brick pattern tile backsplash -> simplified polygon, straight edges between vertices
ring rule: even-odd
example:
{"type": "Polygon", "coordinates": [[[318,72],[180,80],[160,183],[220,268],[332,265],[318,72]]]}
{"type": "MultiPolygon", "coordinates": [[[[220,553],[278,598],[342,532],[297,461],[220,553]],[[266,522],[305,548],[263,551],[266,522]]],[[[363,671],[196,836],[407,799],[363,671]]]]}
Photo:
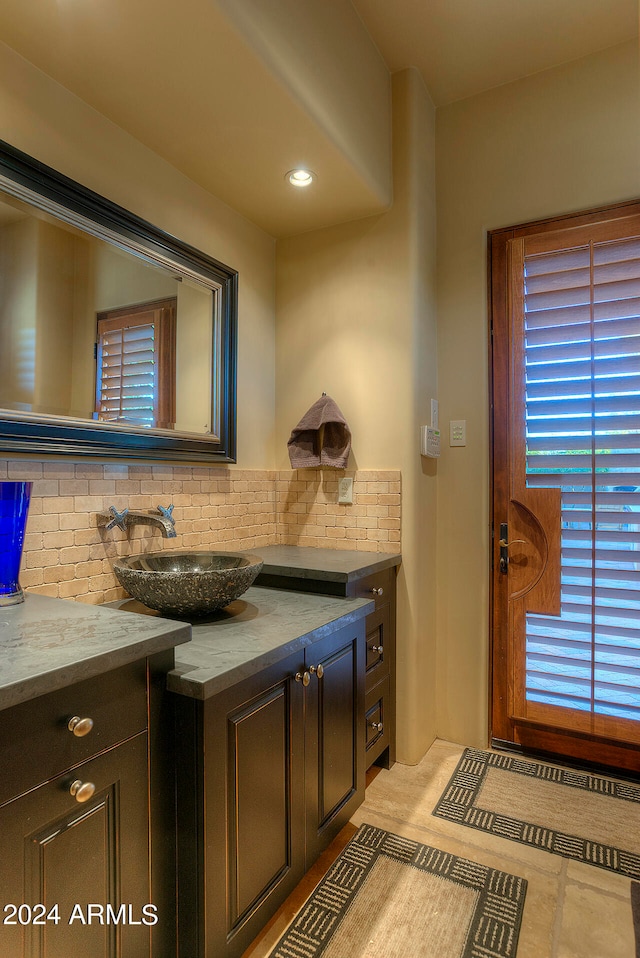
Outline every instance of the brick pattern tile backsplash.
{"type": "Polygon", "coordinates": [[[378,552],[401,552],[401,483],[399,471],[349,471],[325,470],[265,471],[218,467],[81,463],[23,460],[0,460],[0,480],[32,480],[33,485],[19,582],[26,591],[91,603],[102,603],[126,597],[111,568],[114,557],[167,549],[258,549],[265,545],[282,544],[378,552]],[[110,507],[146,510],[173,503],[176,537],[167,540],[155,526],[137,525],[125,532],[97,527],[97,515],[110,507]],[[337,504],[339,476],[353,477],[353,504],[337,504]]]}
{"type": "Polygon", "coordinates": [[[400,473],[396,471],[358,471],[298,470],[294,472],[277,472],[275,481],[278,540],[280,544],[380,552],[399,552],[401,533],[401,490],[400,473]],[[338,504],[338,478],[350,475],[353,479],[353,505],[338,504]]]}

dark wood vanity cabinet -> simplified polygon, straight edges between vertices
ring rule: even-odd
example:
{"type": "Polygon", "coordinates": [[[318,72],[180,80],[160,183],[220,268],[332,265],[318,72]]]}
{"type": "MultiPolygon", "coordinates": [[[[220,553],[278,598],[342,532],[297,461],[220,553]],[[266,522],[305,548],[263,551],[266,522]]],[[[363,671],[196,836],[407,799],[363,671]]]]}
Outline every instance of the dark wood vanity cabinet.
{"type": "Polygon", "coordinates": [[[364,631],[361,619],[204,701],[176,695],[178,758],[178,953],[181,958],[236,958],[240,956],[325,847],[348,820],[364,797],[364,738],[361,721],[364,704],[364,631]]]}
{"type": "Polygon", "coordinates": [[[366,617],[365,704],[362,716],[366,742],[366,769],[375,763],[387,768],[394,764],[396,756],[396,683],[395,679],[396,641],[396,575],[400,557],[394,555],[391,566],[362,574],[353,562],[351,573],[337,572],[330,553],[325,550],[305,549],[301,560],[286,550],[276,547],[276,554],[272,555],[265,549],[265,569],[256,579],[257,584],[273,588],[370,599],[375,601],[375,609],[366,617]],[[310,553],[315,556],[310,562],[310,553]]]}
{"type": "Polygon", "coordinates": [[[173,847],[170,770],[162,757],[150,764],[149,739],[162,734],[161,676],[165,674],[161,655],[154,660],[142,660],[4,710],[0,727],[0,746],[5,772],[0,783],[0,846],[3,854],[0,870],[0,954],[5,958],[66,958],[73,953],[99,958],[168,958],[175,953],[175,909],[171,892],[173,847]],[[74,718],[85,722],[80,735],[73,733],[74,718]],[[150,824],[157,830],[153,845],[150,838],[150,824]],[[160,797],[150,802],[151,791],[160,797]]]}
{"type": "Polygon", "coordinates": [[[149,903],[147,842],[148,818],[146,769],[147,737],[144,731],[132,739],[42,785],[0,808],[0,830],[5,855],[0,877],[0,896],[4,910],[3,923],[0,930],[1,954],[7,958],[65,958],[75,952],[99,958],[132,954],[150,955],[150,926],[142,924],[143,907],[149,903]],[[125,902],[126,920],[135,919],[141,924],[104,924],[107,902],[115,912],[125,902]],[[85,789],[94,784],[95,794],[81,805],[70,794],[70,787],[78,780],[85,789]],[[13,913],[10,902],[19,907],[13,913]]]}
{"type": "Polygon", "coordinates": [[[396,624],[396,569],[392,567],[361,578],[347,584],[347,595],[374,599],[376,609],[365,618],[366,634],[365,701],[366,768],[376,763],[388,768],[395,762],[396,743],[395,739],[396,711],[395,688],[396,624]]]}

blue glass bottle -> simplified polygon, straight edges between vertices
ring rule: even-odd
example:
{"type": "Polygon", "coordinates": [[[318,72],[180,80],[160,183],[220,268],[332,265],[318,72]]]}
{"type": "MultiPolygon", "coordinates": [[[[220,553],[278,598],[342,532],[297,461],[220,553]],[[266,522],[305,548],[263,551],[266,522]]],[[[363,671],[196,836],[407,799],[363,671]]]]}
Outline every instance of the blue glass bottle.
{"type": "Polygon", "coordinates": [[[19,573],[32,483],[19,481],[21,482],[0,482],[0,607],[16,604],[24,601],[24,595],[19,583],[19,573]]]}

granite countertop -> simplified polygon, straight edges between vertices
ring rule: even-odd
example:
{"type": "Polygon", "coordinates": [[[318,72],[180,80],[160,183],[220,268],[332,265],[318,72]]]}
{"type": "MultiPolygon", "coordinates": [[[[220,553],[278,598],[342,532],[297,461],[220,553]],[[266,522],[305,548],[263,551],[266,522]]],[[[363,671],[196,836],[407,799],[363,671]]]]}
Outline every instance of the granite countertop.
{"type": "Polygon", "coordinates": [[[0,609],[0,653],[2,664],[0,675],[0,709],[4,709],[189,641],[190,627],[182,623],[156,617],[149,619],[133,614],[124,615],[104,606],[93,606],[77,602],[26,593],[25,602],[0,609]]]}
{"type": "MultiPolygon", "coordinates": [[[[242,597],[205,620],[195,621],[192,625],[192,642],[176,651],[176,666],[167,676],[167,687],[171,691],[198,699],[206,699],[266,667],[284,659],[291,653],[304,648],[373,611],[374,603],[367,599],[353,599],[255,587],[251,587],[242,597]]],[[[115,603],[119,609],[141,612],[153,620],[156,614],[132,599],[115,603]]]]}
{"type": "Polygon", "coordinates": [[[305,578],[346,583],[385,569],[397,566],[401,563],[401,555],[388,553],[369,553],[353,550],[337,550],[306,547],[275,545],[249,551],[263,558],[264,562],[261,574],[270,574],[298,578],[305,578]]]}
{"type": "MultiPolygon", "coordinates": [[[[168,675],[169,690],[203,700],[372,612],[375,605],[368,599],[356,599],[254,586],[228,607],[194,624],[166,619],[130,598],[103,607],[27,593],[24,603],[0,609],[0,652],[3,661],[0,676],[0,709],[4,709],[167,649],[181,646],[176,652],[176,666],[168,675]]],[[[278,546],[255,550],[264,560],[263,571],[293,578],[311,578],[343,583],[400,564],[400,555],[278,546]]]]}

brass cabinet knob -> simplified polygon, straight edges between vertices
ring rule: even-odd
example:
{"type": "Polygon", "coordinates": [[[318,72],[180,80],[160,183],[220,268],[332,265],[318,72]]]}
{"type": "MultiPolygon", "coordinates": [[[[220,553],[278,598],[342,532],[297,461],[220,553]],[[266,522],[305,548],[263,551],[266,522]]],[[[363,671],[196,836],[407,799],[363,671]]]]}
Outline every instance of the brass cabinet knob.
{"type": "Polygon", "coordinates": [[[324,674],[324,669],[321,663],[316,666],[309,666],[309,673],[316,674],[318,679],[322,678],[324,674]]]}
{"type": "Polygon", "coordinates": [[[303,673],[297,672],[294,677],[296,682],[302,682],[303,686],[306,687],[310,684],[310,672],[305,670],[303,673]]]}
{"type": "Polygon", "coordinates": [[[381,645],[374,645],[372,646],[371,647],[371,651],[381,654],[383,653],[383,646],[381,645]]]}
{"type": "Polygon", "coordinates": [[[83,782],[78,779],[73,782],[69,789],[71,796],[75,798],[77,802],[82,803],[87,801],[92,798],[95,792],[95,785],[90,782],[83,782]]]}
{"type": "Polygon", "coordinates": [[[374,587],[370,590],[373,595],[381,596],[385,593],[383,588],[378,588],[374,587]]]}
{"type": "Polygon", "coordinates": [[[379,722],[371,722],[370,724],[372,729],[376,730],[377,731],[382,731],[383,729],[383,723],[379,722]]]}
{"type": "Polygon", "coordinates": [[[70,718],[67,725],[68,729],[77,737],[83,737],[90,733],[94,724],[92,719],[88,717],[82,718],[76,715],[70,718]]]}

